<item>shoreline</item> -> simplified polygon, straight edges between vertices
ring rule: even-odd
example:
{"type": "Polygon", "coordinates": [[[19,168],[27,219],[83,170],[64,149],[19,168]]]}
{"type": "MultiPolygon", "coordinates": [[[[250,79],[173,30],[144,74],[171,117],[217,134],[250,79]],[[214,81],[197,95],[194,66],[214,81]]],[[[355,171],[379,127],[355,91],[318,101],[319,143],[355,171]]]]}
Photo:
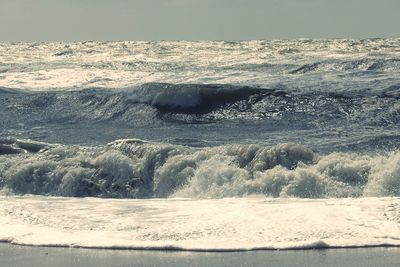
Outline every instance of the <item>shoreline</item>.
{"type": "Polygon", "coordinates": [[[100,247],[92,246],[70,245],[35,245],[14,243],[12,242],[0,240],[0,245],[8,245],[20,247],[43,248],[53,249],[51,248],[70,249],[95,250],[108,251],[123,251],[154,252],[170,252],[209,253],[240,253],[264,251],[270,252],[289,251],[311,251],[338,250],[374,249],[400,249],[400,245],[391,244],[371,245],[364,245],[356,246],[358,245],[340,246],[329,246],[322,242],[320,246],[316,245],[311,245],[308,247],[295,247],[283,248],[263,247],[247,249],[228,249],[230,248],[222,249],[219,248],[215,249],[198,249],[184,248],[172,246],[168,247],[145,247],[109,246],[100,247]]]}
{"type": "Polygon", "coordinates": [[[226,253],[214,252],[164,251],[123,250],[60,248],[62,247],[37,247],[16,245],[2,242],[0,246],[0,266],[39,267],[95,266],[99,267],[114,266],[190,266],[298,266],[316,267],[320,266],[365,267],[380,266],[385,267],[400,265],[399,248],[365,248],[343,249],[318,249],[296,250],[277,250],[230,252],[228,258],[226,253]]]}

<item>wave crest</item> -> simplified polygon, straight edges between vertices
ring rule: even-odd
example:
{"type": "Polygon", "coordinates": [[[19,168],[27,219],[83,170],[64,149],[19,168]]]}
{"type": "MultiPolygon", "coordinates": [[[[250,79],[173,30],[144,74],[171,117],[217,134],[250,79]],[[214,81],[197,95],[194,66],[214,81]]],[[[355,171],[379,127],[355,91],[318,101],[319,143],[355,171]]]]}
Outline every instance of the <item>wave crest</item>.
{"type": "Polygon", "coordinates": [[[269,89],[245,86],[196,84],[167,84],[151,83],[128,89],[119,90],[87,89],[82,91],[68,92],[34,93],[19,95],[23,92],[5,93],[0,90],[0,112],[4,114],[0,120],[11,127],[17,127],[19,123],[35,126],[39,123],[62,124],[88,122],[113,122],[131,126],[140,126],[169,123],[193,123],[214,122],[223,120],[230,121],[246,120],[251,121],[263,119],[282,124],[282,128],[288,125],[298,125],[298,127],[313,127],[327,124],[331,126],[348,124],[350,126],[355,124],[373,126],[395,125],[399,122],[398,85],[393,85],[378,94],[334,93],[324,92],[303,94],[282,91],[278,89],[269,89]]]}
{"type": "Polygon", "coordinates": [[[245,86],[241,86],[217,84],[178,84],[156,83],[148,83],[132,89],[122,90],[128,94],[129,99],[141,103],[150,104],[165,110],[182,110],[194,111],[195,108],[201,108],[196,110],[197,114],[201,112],[223,104],[235,102],[249,97],[253,95],[265,94],[270,94],[274,90],[245,86]]]}

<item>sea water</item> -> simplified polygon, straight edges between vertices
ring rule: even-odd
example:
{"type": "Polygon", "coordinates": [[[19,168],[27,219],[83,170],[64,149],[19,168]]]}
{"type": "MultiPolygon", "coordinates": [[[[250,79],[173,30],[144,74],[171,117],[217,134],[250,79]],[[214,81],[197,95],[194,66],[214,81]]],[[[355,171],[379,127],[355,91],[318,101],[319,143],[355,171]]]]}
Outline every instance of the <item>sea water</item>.
{"type": "Polygon", "coordinates": [[[78,43],[0,43],[0,184],[3,230],[0,240],[16,243],[95,247],[166,248],[216,250],[342,246],[399,245],[400,142],[400,39],[332,40],[301,40],[241,41],[82,42],[78,43]],[[104,222],[101,227],[87,217],[74,213],[81,208],[85,214],[103,217],[104,222]],[[69,207],[74,209],[62,221],[52,222],[69,207]],[[280,221],[295,224],[294,229],[280,227],[280,221]],[[88,199],[70,197],[96,197],[88,199]]]}

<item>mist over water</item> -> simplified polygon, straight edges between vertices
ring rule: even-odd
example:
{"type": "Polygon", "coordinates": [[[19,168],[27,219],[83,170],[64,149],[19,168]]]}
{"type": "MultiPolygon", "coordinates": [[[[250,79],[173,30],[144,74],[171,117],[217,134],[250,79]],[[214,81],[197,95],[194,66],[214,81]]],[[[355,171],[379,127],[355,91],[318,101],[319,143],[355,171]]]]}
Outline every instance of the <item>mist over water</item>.
{"type": "Polygon", "coordinates": [[[400,39],[345,40],[295,40],[222,42],[101,42],[63,43],[0,43],[0,186],[2,194],[27,194],[124,198],[183,197],[208,198],[239,197],[257,194],[277,197],[329,198],[379,196],[398,196],[400,192],[399,122],[400,118],[400,39]]]}

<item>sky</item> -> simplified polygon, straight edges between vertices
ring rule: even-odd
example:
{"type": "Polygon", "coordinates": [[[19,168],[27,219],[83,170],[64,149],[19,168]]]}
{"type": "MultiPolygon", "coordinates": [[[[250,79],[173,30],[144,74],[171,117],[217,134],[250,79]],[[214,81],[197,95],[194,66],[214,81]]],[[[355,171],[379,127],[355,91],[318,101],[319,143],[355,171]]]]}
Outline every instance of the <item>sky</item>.
{"type": "Polygon", "coordinates": [[[0,0],[0,42],[23,41],[61,41],[108,40],[231,40],[264,39],[323,38],[357,38],[400,37],[400,0],[0,0]]]}

